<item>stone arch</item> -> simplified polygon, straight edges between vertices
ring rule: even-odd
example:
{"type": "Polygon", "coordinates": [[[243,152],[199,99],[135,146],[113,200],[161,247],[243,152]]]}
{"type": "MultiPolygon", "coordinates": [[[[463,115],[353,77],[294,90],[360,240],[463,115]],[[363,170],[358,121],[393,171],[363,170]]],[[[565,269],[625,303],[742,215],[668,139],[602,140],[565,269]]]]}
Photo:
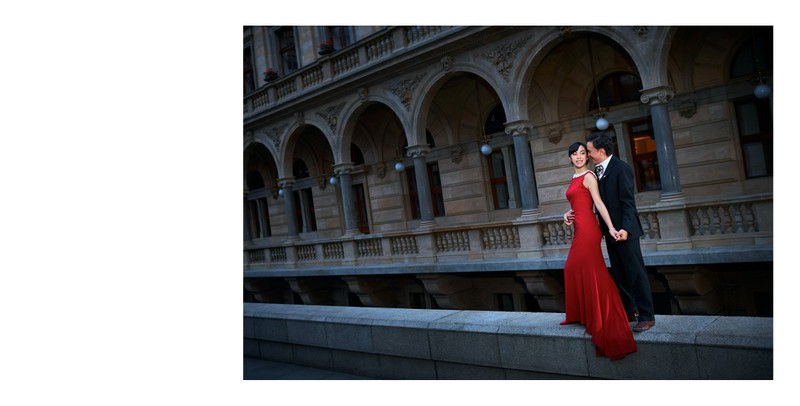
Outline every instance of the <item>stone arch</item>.
{"type": "MultiPolygon", "coordinates": [[[[396,103],[383,95],[368,95],[356,102],[348,105],[343,115],[343,120],[344,124],[341,130],[341,147],[335,152],[334,157],[337,164],[342,163],[351,163],[352,159],[349,146],[353,142],[355,134],[360,128],[364,131],[367,129],[359,126],[359,120],[362,114],[370,108],[379,105],[384,107],[395,116],[398,122],[402,124],[402,106],[396,103]]],[[[368,143],[371,148],[365,154],[365,148],[359,147],[365,155],[365,159],[366,163],[370,163],[379,162],[384,160],[383,148],[375,142],[374,137],[355,144],[364,143],[368,143]]]]}
{"type": "MultiPolygon", "coordinates": [[[[485,87],[492,91],[502,105],[505,111],[508,111],[507,95],[502,92],[503,87],[499,85],[498,78],[487,74],[485,70],[476,64],[455,62],[450,65],[453,69],[439,72],[424,83],[421,92],[422,96],[413,109],[412,117],[414,124],[416,144],[425,144],[425,133],[428,126],[433,104],[443,86],[449,82],[465,74],[470,74],[475,76],[474,80],[485,83],[485,87]]],[[[464,142],[460,131],[456,131],[448,136],[451,145],[464,142]]],[[[479,100],[480,108],[488,111],[480,111],[479,117],[483,117],[495,106],[487,103],[483,100],[479,100]]],[[[450,124],[451,130],[453,124],[461,125],[461,120],[455,119],[450,124]]],[[[476,93],[471,89],[466,89],[465,92],[476,93]]],[[[475,126],[483,126],[483,123],[476,123],[475,126]]],[[[466,102],[465,106],[472,105],[466,102]]]]}
{"type": "Polygon", "coordinates": [[[315,124],[295,123],[287,134],[282,149],[282,159],[280,163],[281,177],[293,177],[293,165],[298,145],[302,146],[302,150],[305,155],[301,157],[304,161],[309,170],[310,177],[327,174],[332,172],[333,159],[332,154],[333,149],[330,137],[330,133],[327,133],[315,124]],[[322,145],[308,142],[305,137],[315,137],[318,133],[327,142],[322,145]],[[327,151],[332,156],[328,160],[325,155],[327,151]]]}

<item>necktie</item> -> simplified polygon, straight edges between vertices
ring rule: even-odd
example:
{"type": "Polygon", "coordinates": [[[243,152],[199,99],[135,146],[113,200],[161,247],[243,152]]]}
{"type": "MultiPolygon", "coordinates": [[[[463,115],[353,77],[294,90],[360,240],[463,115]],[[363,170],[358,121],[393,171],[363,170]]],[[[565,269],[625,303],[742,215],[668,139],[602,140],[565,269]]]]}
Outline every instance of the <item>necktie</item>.
{"type": "Polygon", "coordinates": [[[594,170],[595,174],[596,174],[598,179],[602,176],[603,170],[603,166],[601,165],[597,165],[594,170]]]}

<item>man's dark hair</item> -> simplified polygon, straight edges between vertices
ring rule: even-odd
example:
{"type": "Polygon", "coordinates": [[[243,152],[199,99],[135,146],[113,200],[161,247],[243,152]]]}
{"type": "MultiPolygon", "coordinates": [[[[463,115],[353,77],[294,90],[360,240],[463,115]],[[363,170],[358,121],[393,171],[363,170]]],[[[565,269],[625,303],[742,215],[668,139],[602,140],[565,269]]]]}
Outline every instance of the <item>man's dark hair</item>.
{"type": "Polygon", "coordinates": [[[610,155],[613,154],[613,142],[609,136],[604,132],[594,132],[587,136],[586,139],[587,143],[592,141],[594,148],[599,150],[602,149],[605,151],[606,155],[610,155]]]}

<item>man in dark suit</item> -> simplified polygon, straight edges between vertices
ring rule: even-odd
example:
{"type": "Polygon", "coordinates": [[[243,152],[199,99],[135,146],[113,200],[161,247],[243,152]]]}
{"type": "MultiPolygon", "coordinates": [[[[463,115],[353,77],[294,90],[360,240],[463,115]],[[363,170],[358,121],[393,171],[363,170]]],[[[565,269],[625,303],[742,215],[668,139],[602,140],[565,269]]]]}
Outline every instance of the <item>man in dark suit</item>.
{"type": "Polygon", "coordinates": [[[599,223],[604,236],[611,266],[611,273],[617,285],[624,306],[629,316],[629,321],[638,321],[632,330],[638,332],[649,330],[655,325],[654,309],[651,290],[642,254],[639,240],[643,233],[635,202],[634,189],[634,174],[631,166],[613,155],[613,143],[609,136],[602,132],[590,134],[587,138],[587,151],[595,166],[595,172],[598,176],[600,194],[615,227],[619,232],[619,238],[615,241],[608,237],[608,230],[604,221],[600,220],[599,223]]]}

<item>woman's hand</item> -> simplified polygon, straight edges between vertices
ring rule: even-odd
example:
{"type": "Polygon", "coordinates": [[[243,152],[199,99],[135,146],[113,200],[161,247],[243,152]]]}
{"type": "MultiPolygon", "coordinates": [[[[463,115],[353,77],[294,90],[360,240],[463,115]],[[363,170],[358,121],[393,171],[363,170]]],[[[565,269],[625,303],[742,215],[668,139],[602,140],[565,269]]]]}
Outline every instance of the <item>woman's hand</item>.
{"type": "Polygon", "coordinates": [[[572,209],[569,210],[569,211],[564,214],[563,218],[566,225],[572,225],[574,220],[574,213],[572,209]]]}

